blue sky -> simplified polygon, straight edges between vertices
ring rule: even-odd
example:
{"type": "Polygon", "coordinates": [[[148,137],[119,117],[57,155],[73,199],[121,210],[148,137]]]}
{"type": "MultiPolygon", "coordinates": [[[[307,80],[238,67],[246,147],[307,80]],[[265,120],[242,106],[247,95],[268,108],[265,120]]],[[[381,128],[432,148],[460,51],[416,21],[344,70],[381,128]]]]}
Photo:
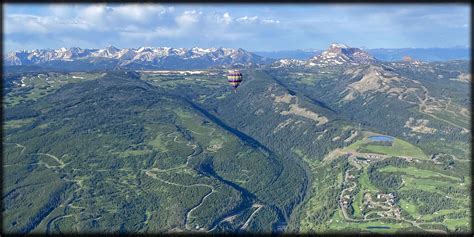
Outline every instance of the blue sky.
{"type": "Polygon", "coordinates": [[[299,49],[324,49],[334,42],[343,43],[355,47],[378,48],[441,47],[468,46],[470,42],[470,7],[466,4],[381,4],[377,5],[361,4],[246,4],[142,4],[138,5],[130,4],[4,4],[4,51],[25,50],[79,46],[83,48],[100,48],[113,45],[119,48],[135,48],[143,46],[189,47],[225,47],[242,48],[253,51],[265,51],[299,49]]]}

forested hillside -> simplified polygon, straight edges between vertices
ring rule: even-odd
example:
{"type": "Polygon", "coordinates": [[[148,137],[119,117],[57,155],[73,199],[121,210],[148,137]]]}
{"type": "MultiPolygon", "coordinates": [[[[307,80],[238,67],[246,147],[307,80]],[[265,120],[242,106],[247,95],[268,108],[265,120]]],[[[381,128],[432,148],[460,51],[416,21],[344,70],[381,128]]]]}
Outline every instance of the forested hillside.
{"type": "Polygon", "coordinates": [[[283,231],[316,232],[424,232],[445,233],[470,231],[469,190],[471,179],[469,175],[470,157],[470,73],[467,60],[442,63],[382,63],[369,61],[359,64],[339,64],[314,67],[276,67],[270,66],[248,67],[241,70],[244,80],[235,93],[226,83],[226,71],[218,69],[186,71],[138,71],[55,72],[26,67],[19,71],[9,71],[4,77],[4,157],[3,226],[7,233],[80,233],[87,232],[128,233],[200,232],[279,232],[283,231]]]}

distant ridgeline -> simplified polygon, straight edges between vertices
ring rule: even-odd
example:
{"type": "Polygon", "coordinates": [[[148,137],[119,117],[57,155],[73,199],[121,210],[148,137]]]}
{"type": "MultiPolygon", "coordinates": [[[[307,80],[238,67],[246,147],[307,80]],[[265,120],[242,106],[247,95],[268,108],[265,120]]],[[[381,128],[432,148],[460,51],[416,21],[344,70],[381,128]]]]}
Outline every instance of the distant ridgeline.
{"type": "Polygon", "coordinates": [[[362,59],[359,55],[363,55],[367,59],[375,59],[383,61],[402,61],[407,58],[428,62],[454,60],[470,60],[470,48],[416,48],[394,49],[362,49],[353,47],[349,47],[343,44],[333,44],[326,51],[312,49],[298,50],[249,52],[243,49],[223,48],[200,48],[196,47],[189,49],[185,48],[153,47],[128,48],[120,49],[110,46],[103,49],[83,49],[78,47],[54,49],[47,49],[11,52],[4,56],[3,65],[9,70],[36,71],[40,69],[68,71],[84,71],[125,69],[134,70],[156,69],[179,70],[221,68],[239,68],[276,63],[281,61],[297,63],[314,60],[321,57],[328,59],[328,55],[323,55],[327,52],[332,53],[341,52],[347,56],[362,59]]]}
{"type": "Polygon", "coordinates": [[[141,69],[166,69],[170,70],[185,69],[206,69],[216,67],[226,67],[232,65],[232,67],[242,67],[257,64],[264,64],[273,62],[273,60],[248,52],[243,49],[223,48],[199,48],[195,47],[190,49],[184,48],[154,47],[141,47],[136,49],[130,48],[119,49],[112,46],[103,49],[83,49],[78,47],[54,49],[45,49],[39,50],[11,52],[4,56],[4,66],[37,66],[54,69],[87,70],[126,69],[138,70],[141,69]]]}
{"type": "Polygon", "coordinates": [[[372,49],[366,50],[378,59],[384,61],[401,61],[404,57],[408,56],[415,60],[419,60],[429,62],[437,61],[460,60],[471,60],[471,54],[470,56],[471,48],[459,48],[414,48],[392,49],[372,49]]]}
{"type": "MultiPolygon", "coordinates": [[[[382,48],[376,49],[364,49],[376,58],[383,61],[402,61],[404,57],[410,57],[415,60],[419,60],[429,62],[437,61],[460,60],[470,60],[470,48],[460,48],[457,47],[453,48],[411,48],[389,49],[382,48]]],[[[317,55],[321,54],[324,50],[309,49],[305,50],[293,50],[271,51],[258,51],[253,53],[261,56],[276,59],[284,59],[307,60],[317,55]]]]}

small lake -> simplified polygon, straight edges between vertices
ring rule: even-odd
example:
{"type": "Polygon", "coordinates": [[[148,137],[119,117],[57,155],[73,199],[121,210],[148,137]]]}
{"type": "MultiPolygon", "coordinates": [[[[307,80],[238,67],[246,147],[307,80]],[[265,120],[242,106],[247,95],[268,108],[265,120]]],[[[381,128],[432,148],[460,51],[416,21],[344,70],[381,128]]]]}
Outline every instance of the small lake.
{"type": "Polygon", "coordinates": [[[390,227],[388,226],[368,226],[365,228],[370,229],[390,229],[390,227]]]}
{"type": "Polygon", "coordinates": [[[380,135],[378,136],[369,136],[368,138],[373,141],[386,141],[391,142],[395,139],[393,137],[380,135]]]}

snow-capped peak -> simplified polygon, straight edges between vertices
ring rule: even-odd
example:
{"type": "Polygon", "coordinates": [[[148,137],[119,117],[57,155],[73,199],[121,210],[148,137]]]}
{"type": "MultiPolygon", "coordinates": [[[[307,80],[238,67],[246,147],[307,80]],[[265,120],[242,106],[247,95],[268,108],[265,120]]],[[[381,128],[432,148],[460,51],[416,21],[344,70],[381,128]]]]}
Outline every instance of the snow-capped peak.
{"type": "Polygon", "coordinates": [[[162,65],[164,61],[176,62],[176,58],[184,61],[194,61],[198,60],[201,63],[193,63],[193,65],[201,65],[226,64],[245,63],[243,64],[254,63],[263,63],[269,60],[241,49],[227,48],[203,48],[197,47],[189,48],[151,47],[128,48],[120,49],[113,46],[107,46],[106,48],[98,49],[82,49],[75,47],[69,49],[63,48],[57,49],[37,50],[11,53],[6,55],[4,58],[5,65],[27,65],[40,64],[53,61],[73,61],[78,59],[93,60],[100,58],[103,59],[113,59],[118,60],[118,65],[127,65],[133,63],[145,63],[151,66],[158,64],[162,65]]]}
{"type": "Polygon", "coordinates": [[[327,50],[320,54],[310,59],[309,62],[314,65],[323,66],[330,65],[351,64],[355,65],[360,64],[368,64],[375,61],[373,57],[365,51],[364,51],[359,48],[355,48],[342,44],[333,43],[327,50]]]}
{"type": "Polygon", "coordinates": [[[349,48],[347,45],[338,43],[334,43],[330,45],[330,48],[345,48],[343,49],[349,48]]]}
{"type": "Polygon", "coordinates": [[[150,51],[154,49],[151,47],[141,47],[136,51],[139,53],[146,51],[150,51]]]}
{"type": "Polygon", "coordinates": [[[115,47],[110,45],[111,46],[109,46],[104,49],[110,53],[115,53],[120,51],[121,50],[115,47]]]}

